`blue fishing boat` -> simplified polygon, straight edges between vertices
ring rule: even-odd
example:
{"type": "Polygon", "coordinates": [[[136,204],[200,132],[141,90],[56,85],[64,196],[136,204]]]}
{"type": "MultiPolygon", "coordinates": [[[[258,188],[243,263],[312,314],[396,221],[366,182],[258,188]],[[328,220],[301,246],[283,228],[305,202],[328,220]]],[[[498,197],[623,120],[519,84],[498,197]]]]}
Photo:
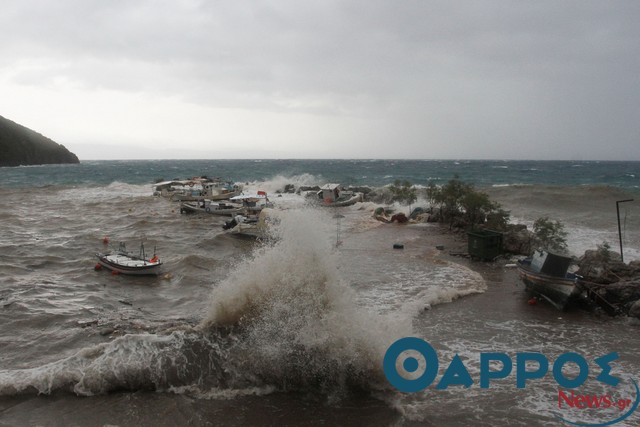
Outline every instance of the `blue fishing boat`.
{"type": "Polygon", "coordinates": [[[567,272],[571,262],[570,257],[555,254],[545,251],[536,251],[532,257],[524,259],[518,263],[518,270],[519,276],[525,287],[530,293],[547,301],[560,310],[564,310],[568,303],[578,296],[581,292],[578,282],[580,276],[567,272]]]}

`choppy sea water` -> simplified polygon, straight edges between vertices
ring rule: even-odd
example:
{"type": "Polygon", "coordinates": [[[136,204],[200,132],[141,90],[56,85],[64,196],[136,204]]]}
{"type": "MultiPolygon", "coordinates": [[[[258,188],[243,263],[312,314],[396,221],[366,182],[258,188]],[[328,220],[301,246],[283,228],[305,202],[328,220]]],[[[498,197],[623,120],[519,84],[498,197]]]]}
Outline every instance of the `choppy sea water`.
{"type": "MultiPolygon", "coordinates": [[[[616,350],[621,356],[613,372],[624,380],[615,396],[634,398],[629,380],[640,377],[638,324],[628,319],[598,318],[583,312],[560,313],[544,305],[530,306],[512,270],[478,265],[449,257],[433,248],[442,230],[426,223],[406,226],[380,224],[370,217],[375,205],[361,204],[335,211],[308,207],[302,197],[287,194],[273,199],[284,211],[275,242],[261,245],[222,234],[223,218],[180,215],[177,205],[150,194],[153,179],[206,174],[230,175],[203,167],[202,161],[173,167],[167,162],[99,162],[81,165],[0,169],[0,325],[0,423],[7,425],[226,425],[266,424],[477,425],[560,425],[557,416],[593,423],[615,419],[618,409],[580,411],[558,408],[558,385],[549,376],[522,390],[511,381],[498,382],[490,389],[455,387],[406,395],[392,390],[382,372],[382,356],[396,338],[415,335],[429,341],[441,355],[443,367],[458,353],[475,379],[479,376],[479,353],[541,351],[552,360],[565,351],[576,351],[589,360],[616,350]],[[144,239],[147,251],[155,248],[165,263],[167,274],[156,278],[113,276],[105,271],[94,271],[94,253],[104,249],[102,237],[126,241],[131,249],[144,239]],[[403,242],[405,250],[392,250],[392,242],[403,242]]],[[[488,182],[478,179],[480,185],[525,224],[544,214],[567,224],[570,246],[576,254],[605,240],[617,244],[615,201],[635,197],[632,177],[624,186],[603,182],[488,182]]],[[[277,162],[254,162],[261,173],[234,168],[235,180],[273,193],[287,183],[319,184],[346,180],[358,167],[333,174],[331,165],[315,164],[316,170],[294,162],[290,173],[277,162]]],[[[383,185],[398,177],[426,184],[417,170],[391,162],[356,184],[383,185]]],[[[636,205],[623,205],[625,261],[639,256],[636,205]]],[[[446,181],[457,172],[453,161],[439,179],[446,181]]],[[[595,380],[584,393],[605,393],[595,380]]],[[[617,425],[637,425],[637,414],[617,425]]],[[[608,174],[619,177],[624,168],[617,167],[608,174]]]]}

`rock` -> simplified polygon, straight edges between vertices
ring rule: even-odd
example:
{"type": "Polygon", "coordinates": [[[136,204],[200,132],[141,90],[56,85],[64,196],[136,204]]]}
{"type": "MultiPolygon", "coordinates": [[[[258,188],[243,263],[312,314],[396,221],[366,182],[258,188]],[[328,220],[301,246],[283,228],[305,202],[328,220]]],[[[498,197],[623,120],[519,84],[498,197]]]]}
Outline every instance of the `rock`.
{"type": "Polygon", "coordinates": [[[283,193],[287,193],[291,194],[295,193],[295,186],[292,184],[286,184],[284,188],[283,193]]]}
{"type": "Polygon", "coordinates": [[[101,328],[99,332],[101,336],[104,336],[112,334],[114,331],[115,333],[115,329],[111,327],[107,327],[105,328],[101,328]]]}
{"type": "Polygon", "coordinates": [[[589,288],[602,297],[609,303],[619,308],[621,311],[626,312],[630,310],[630,303],[635,301],[640,300],[640,280],[636,280],[632,281],[623,281],[615,283],[601,284],[592,283],[589,288]]]}
{"type": "Polygon", "coordinates": [[[96,325],[98,322],[98,320],[96,319],[94,320],[81,320],[77,322],[78,325],[83,328],[90,326],[96,325]]]}
{"type": "Polygon", "coordinates": [[[440,222],[441,216],[439,212],[440,211],[437,211],[430,214],[429,215],[426,220],[427,223],[436,223],[440,222]]]}
{"type": "Polygon", "coordinates": [[[597,250],[587,250],[584,254],[578,261],[579,269],[576,273],[582,276],[588,281],[603,284],[614,283],[623,280],[635,277],[640,277],[640,270],[635,263],[625,264],[621,262],[618,254],[608,250],[601,248],[597,250]]]}
{"type": "Polygon", "coordinates": [[[503,250],[509,253],[521,255],[527,255],[531,254],[532,250],[533,233],[528,230],[527,229],[526,225],[520,224],[508,225],[507,228],[503,233],[503,250]]]}
{"type": "Polygon", "coordinates": [[[632,303],[630,308],[629,311],[629,316],[640,318],[640,299],[632,303]]]}
{"type": "Polygon", "coordinates": [[[427,213],[426,209],[425,209],[421,207],[415,207],[411,212],[409,216],[410,219],[414,219],[414,220],[423,215],[427,213]]]}
{"type": "Polygon", "coordinates": [[[400,212],[401,213],[394,214],[391,218],[391,222],[406,223],[407,223],[409,219],[408,219],[404,213],[400,212]]]}

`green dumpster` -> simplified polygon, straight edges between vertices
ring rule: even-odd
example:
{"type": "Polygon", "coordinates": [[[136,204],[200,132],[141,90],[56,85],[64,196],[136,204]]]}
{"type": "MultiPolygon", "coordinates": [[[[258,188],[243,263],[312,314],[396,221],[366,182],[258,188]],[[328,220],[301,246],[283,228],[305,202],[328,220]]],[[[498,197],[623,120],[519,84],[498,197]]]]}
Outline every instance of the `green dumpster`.
{"type": "Polygon", "coordinates": [[[499,232],[490,230],[476,230],[467,232],[468,240],[468,252],[471,257],[486,261],[493,260],[502,253],[503,234],[499,232]]]}

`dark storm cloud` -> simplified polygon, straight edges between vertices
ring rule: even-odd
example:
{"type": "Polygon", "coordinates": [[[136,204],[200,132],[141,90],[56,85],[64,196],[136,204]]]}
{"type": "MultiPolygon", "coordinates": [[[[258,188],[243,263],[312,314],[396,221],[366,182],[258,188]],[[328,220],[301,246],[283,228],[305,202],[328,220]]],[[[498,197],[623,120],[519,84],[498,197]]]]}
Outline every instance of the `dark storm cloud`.
{"type": "MultiPolygon", "coordinates": [[[[401,141],[411,157],[527,157],[640,158],[635,146],[639,128],[640,2],[569,1],[565,2],[336,1],[308,2],[284,1],[260,2],[204,1],[200,2],[88,1],[35,2],[23,1],[6,3],[0,18],[4,39],[0,46],[0,65],[6,69],[23,66],[8,78],[16,84],[35,86],[53,84],[61,79],[87,91],[97,88],[173,97],[206,107],[312,114],[321,117],[338,117],[360,121],[344,156],[354,156],[368,145],[401,141]]],[[[390,154],[380,147],[380,158],[390,154]]]]}

